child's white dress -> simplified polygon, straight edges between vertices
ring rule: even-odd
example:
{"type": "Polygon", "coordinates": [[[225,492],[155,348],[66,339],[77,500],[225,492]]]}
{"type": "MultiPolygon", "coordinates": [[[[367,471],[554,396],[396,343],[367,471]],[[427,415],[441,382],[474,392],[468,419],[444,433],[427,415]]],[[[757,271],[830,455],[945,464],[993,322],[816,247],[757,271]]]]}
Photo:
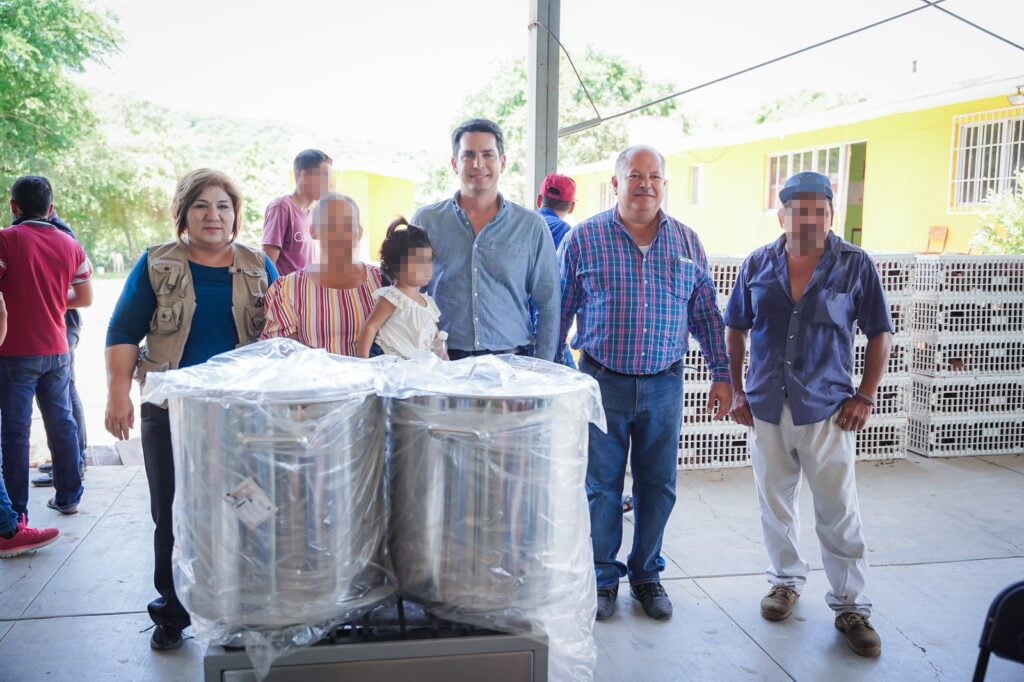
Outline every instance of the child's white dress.
{"type": "Polygon", "coordinates": [[[416,355],[422,355],[423,351],[432,352],[433,344],[438,332],[440,312],[433,298],[426,293],[422,294],[426,302],[424,307],[403,293],[396,286],[386,286],[371,293],[375,303],[382,297],[397,307],[378,331],[375,342],[386,354],[410,358],[416,355]]]}

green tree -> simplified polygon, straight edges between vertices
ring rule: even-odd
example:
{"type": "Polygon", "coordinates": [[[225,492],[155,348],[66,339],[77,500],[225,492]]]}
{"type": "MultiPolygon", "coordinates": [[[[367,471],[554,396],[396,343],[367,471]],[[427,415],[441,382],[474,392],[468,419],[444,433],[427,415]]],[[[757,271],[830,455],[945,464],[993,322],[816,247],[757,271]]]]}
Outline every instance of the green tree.
{"type": "Polygon", "coordinates": [[[73,227],[96,265],[107,263],[111,252],[121,253],[129,261],[137,257],[147,245],[168,240],[174,236],[168,213],[173,188],[187,162],[186,150],[170,141],[180,139],[175,122],[165,120],[163,110],[146,102],[112,96],[95,99],[96,114],[101,123],[92,134],[76,142],[53,161],[41,165],[38,171],[50,176],[54,185],[56,209],[73,227]]]}
{"type": "Polygon", "coordinates": [[[120,36],[113,19],[109,15],[89,9],[78,0],[0,0],[0,148],[0,174],[5,182],[19,175],[35,171],[41,161],[51,161],[93,130],[97,121],[89,107],[88,95],[68,79],[67,71],[82,71],[87,61],[97,61],[116,50],[120,36]]]}
{"type": "Polygon", "coordinates": [[[972,246],[978,247],[982,252],[992,254],[1001,254],[1024,255],[1024,167],[1015,173],[1013,187],[999,194],[991,193],[988,198],[985,209],[981,215],[979,227],[971,241],[972,246]]]}
{"type": "MultiPolygon", "coordinates": [[[[501,181],[502,193],[514,201],[532,205],[533,190],[525,191],[525,176],[527,109],[527,76],[525,58],[498,63],[493,79],[467,97],[457,116],[453,118],[452,129],[467,118],[484,117],[493,120],[503,128],[508,165],[501,181]]],[[[673,84],[652,82],[644,74],[642,68],[617,55],[603,52],[589,46],[575,63],[588,92],[602,115],[606,116],[671,93],[674,89],[673,84]]],[[[628,117],[621,117],[560,139],[558,143],[558,166],[565,167],[604,160],[628,144],[628,117]]],[[[595,118],[596,114],[563,53],[560,64],[559,115],[561,126],[595,118]]],[[[433,201],[456,187],[449,163],[432,166],[429,181],[417,199],[433,201]]],[[[678,115],[680,130],[689,131],[689,121],[677,112],[677,100],[670,100],[638,112],[635,116],[662,116],[678,115]]]]}

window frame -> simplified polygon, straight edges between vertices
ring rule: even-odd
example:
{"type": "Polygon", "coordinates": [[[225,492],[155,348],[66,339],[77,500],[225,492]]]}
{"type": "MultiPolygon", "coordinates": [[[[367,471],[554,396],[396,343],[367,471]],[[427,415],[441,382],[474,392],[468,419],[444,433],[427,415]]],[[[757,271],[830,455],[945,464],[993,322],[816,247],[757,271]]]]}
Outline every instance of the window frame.
{"type": "Polygon", "coordinates": [[[950,214],[968,214],[982,212],[990,190],[1000,193],[1013,188],[1013,157],[1017,158],[1019,167],[1024,166],[1024,105],[959,115],[952,117],[949,183],[946,211],[950,214]],[[998,131],[993,135],[986,135],[987,130],[998,131]]]}

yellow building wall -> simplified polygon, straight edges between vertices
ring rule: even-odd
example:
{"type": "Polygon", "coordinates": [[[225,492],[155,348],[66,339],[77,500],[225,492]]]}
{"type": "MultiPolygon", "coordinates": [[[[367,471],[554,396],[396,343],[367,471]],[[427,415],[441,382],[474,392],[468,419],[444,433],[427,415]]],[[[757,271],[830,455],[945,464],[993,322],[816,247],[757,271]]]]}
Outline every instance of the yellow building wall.
{"type": "Polygon", "coordinates": [[[414,184],[412,180],[356,170],[336,171],[333,186],[335,190],[351,196],[356,202],[360,209],[361,222],[364,229],[364,241],[367,245],[367,250],[364,254],[374,261],[378,260],[380,247],[386,234],[387,227],[396,216],[402,215],[410,219],[415,208],[414,195],[414,184]]]}
{"type": "Polygon", "coordinates": [[[567,218],[567,222],[574,225],[608,208],[600,204],[601,192],[601,185],[610,181],[613,172],[611,162],[607,170],[583,174],[572,174],[576,184],[576,205],[572,214],[567,218]]]}
{"type": "MultiPolygon", "coordinates": [[[[946,252],[966,252],[979,220],[978,214],[951,214],[948,210],[950,159],[953,116],[1005,108],[1008,104],[1003,96],[896,115],[726,147],[694,149],[668,156],[668,212],[697,230],[709,254],[744,255],[756,247],[777,238],[781,231],[775,214],[766,210],[767,188],[767,163],[770,155],[866,141],[866,169],[864,195],[862,246],[870,251],[921,252],[927,247],[929,228],[940,224],[949,228],[946,252]],[[703,202],[699,205],[690,205],[690,168],[695,165],[704,165],[703,202]]],[[[600,185],[611,173],[611,164],[607,170],[574,175],[577,185],[577,222],[598,211],[600,185]]],[[[842,236],[842,214],[836,216],[835,231],[842,236]]]]}

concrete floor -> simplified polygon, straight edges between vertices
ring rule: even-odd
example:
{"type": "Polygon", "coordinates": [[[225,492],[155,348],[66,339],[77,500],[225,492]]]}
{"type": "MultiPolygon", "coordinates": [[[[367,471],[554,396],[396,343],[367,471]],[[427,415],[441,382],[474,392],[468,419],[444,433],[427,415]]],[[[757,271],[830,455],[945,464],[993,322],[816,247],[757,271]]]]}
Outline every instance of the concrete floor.
{"type": "MultiPolygon", "coordinates": [[[[813,530],[809,494],[801,500],[805,552],[815,569],[793,617],[781,625],[760,619],[757,605],[766,588],[757,509],[750,469],[682,473],[679,484],[679,500],[667,533],[665,584],[675,603],[675,616],[665,624],[648,620],[623,589],[615,618],[594,626],[599,654],[596,680],[870,680],[969,679],[974,667],[982,622],[992,597],[1005,586],[1024,577],[1024,526],[1020,511],[1024,493],[1024,456],[931,460],[911,455],[908,460],[889,463],[865,462],[858,465],[859,489],[871,554],[870,592],[876,605],[873,621],[883,640],[883,655],[872,661],[851,654],[832,626],[832,614],[824,603],[825,584],[813,530]]],[[[144,470],[137,466],[91,467],[80,514],[64,518],[45,508],[46,491],[34,490],[30,504],[34,525],[54,525],[63,531],[58,542],[31,555],[0,561],[0,681],[13,682],[28,680],[201,680],[204,647],[192,640],[177,652],[158,654],[149,650],[145,605],[154,595],[151,585],[151,526],[144,470]]],[[[1024,680],[1024,666],[993,658],[989,680],[1024,680]]]]}

